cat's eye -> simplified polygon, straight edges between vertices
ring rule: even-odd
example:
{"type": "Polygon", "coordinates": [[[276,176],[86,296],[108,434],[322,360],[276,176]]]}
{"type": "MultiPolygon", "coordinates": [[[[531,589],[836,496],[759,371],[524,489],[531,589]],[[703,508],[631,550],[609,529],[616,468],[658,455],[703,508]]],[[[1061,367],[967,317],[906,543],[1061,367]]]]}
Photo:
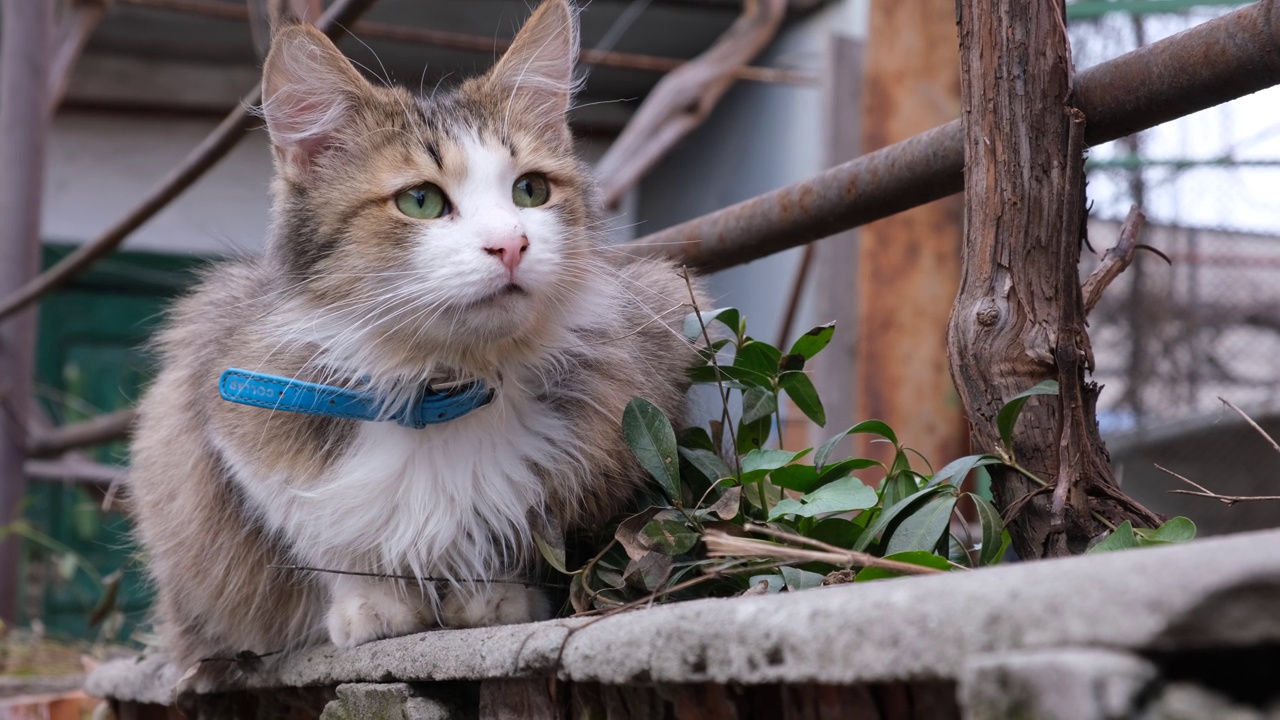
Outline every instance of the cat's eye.
{"type": "Polygon", "coordinates": [[[523,208],[531,208],[541,206],[548,201],[550,194],[550,187],[546,177],[536,173],[529,173],[518,178],[512,186],[512,196],[514,204],[523,208]]]}
{"type": "Polygon", "coordinates": [[[436,185],[429,183],[425,183],[405,191],[396,196],[395,200],[397,208],[406,216],[416,219],[429,220],[441,217],[448,211],[449,203],[443,191],[436,185]]]}

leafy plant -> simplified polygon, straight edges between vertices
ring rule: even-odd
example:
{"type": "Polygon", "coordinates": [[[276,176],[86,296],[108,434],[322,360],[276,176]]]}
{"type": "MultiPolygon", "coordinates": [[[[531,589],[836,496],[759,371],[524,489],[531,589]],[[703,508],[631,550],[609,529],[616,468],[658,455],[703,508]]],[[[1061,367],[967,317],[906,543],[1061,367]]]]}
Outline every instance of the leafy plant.
{"type": "MultiPolygon", "coordinates": [[[[1018,464],[1012,450],[1012,432],[1025,403],[1036,395],[1057,394],[1056,383],[1047,382],[1011,398],[996,420],[1004,445],[993,454],[969,455],[926,474],[911,463],[920,455],[903,444],[889,424],[867,419],[834,435],[817,448],[783,449],[779,438],[770,446],[781,423],[783,395],[818,426],[826,426],[825,408],[804,368],[832,341],[834,324],[817,326],[800,337],[786,352],[747,334],[745,318],[734,307],[691,313],[684,321],[685,336],[700,347],[702,362],[689,372],[693,384],[713,386],[721,396],[722,414],[706,426],[676,432],[661,410],[643,398],[634,398],[624,411],[622,432],[638,462],[654,478],[657,491],[646,510],[624,517],[587,543],[592,549],[578,570],[566,571],[563,550],[540,540],[539,547],[554,567],[571,575],[570,602],[577,612],[604,610],[657,599],[801,590],[826,583],[873,580],[905,574],[944,572],[996,564],[1004,557],[1011,538],[989,496],[987,466],[1004,464],[1041,482],[1018,464]],[[892,458],[887,464],[871,458],[836,458],[841,441],[852,435],[865,435],[891,446],[892,458]],[[857,476],[867,470],[884,477],[874,489],[857,476]],[[978,493],[960,489],[971,474],[977,481],[978,493]],[[972,522],[960,511],[968,505],[972,522]]],[[[1094,549],[1105,550],[1131,536],[1135,545],[1189,539],[1184,517],[1173,529],[1119,533],[1094,549]]]]}

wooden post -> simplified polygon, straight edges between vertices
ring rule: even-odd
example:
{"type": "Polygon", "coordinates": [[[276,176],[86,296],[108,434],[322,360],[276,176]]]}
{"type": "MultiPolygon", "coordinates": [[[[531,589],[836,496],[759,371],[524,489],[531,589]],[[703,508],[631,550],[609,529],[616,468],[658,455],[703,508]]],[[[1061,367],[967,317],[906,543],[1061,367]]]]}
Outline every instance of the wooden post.
{"type": "Polygon", "coordinates": [[[1081,553],[1091,541],[1125,519],[1146,527],[1161,519],[1125,496],[1116,486],[1094,414],[1098,387],[1084,379],[1093,359],[1085,327],[1078,266],[1085,211],[1083,179],[1084,115],[1071,105],[1072,71],[1062,0],[960,0],[960,37],[964,110],[966,220],[961,285],[949,326],[948,353],[952,373],[969,418],[975,449],[999,454],[1003,452],[995,417],[1009,398],[1050,378],[1059,381],[1060,396],[1032,398],[1013,435],[1013,457],[1026,473],[1005,469],[993,473],[995,501],[1010,523],[1015,550],[1025,559],[1081,553]]]}
{"type": "MultiPolygon", "coordinates": [[[[45,147],[49,118],[49,77],[54,3],[28,0],[3,0],[0,27],[0,296],[10,295],[40,271],[40,219],[45,147]]],[[[25,491],[26,424],[31,410],[35,339],[35,308],[29,308],[0,323],[0,526],[17,517],[25,491]]],[[[0,618],[9,624],[16,621],[20,542],[11,534],[0,541],[0,618]]]]}
{"type": "MultiPolygon", "coordinates": [[[[855,415],[858,420],[877,418],[889,423],[905,443],[919,451],[937,467],[968,452],[966,422],[946,365],[946,327],[959,282],[963,205],[960,197],[942,199],[871,224],[859,231],[856,283],[858,336],[855,364],[855,415]]],[[[956,34],[955,0],[918,0],[911,2],[872,2],[862,95],[865,117],[861,132],[864,151],[876,150],[956,119],[960,111],[959,59],[955,50],[956,34]]],[[[864,435],[859,438],[858,455],[889,461],[884,444],[871,444],[864,435]]]]}
{"type": "MultiPolygon", "coordinates": [[[[787,448],[817,447],[834,434],[857,422],[853,373],[849,370],[856,360],[857,340],[857,289],[851,278],[856,272],[858,230],[849,230],[806,246],[802,262],[807,264],[812,288],[800,288],[809,292],[810,318],[815,322],[836,322],[836,332],[831,344],[810,366],[815,384],[822,394],[827,418],[826,428],[818,428],[793,407],[787,416],[796,420],[787,424],[795,428],[788,440],[787,448]]],[[[862,85],[865,44],[863,40],[833,34],[829,48],[824,81],[826,124],[825,161],[830,168],[861,155],[862,85]]],[[[779,347],[786,348],[796,335],[810,328],[803,326],[793,326],[788,336],[780,339],[779,347]]],[[[851,454],[853,439],[845,439],[839,449],[839,458],[851,454]]]]}

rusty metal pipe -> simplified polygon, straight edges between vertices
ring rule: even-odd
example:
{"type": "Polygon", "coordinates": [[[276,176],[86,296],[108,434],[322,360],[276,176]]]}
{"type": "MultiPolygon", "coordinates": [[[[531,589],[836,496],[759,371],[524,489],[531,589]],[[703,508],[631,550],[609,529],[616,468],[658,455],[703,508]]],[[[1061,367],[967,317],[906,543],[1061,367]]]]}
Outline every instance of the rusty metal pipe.
{"type": "MultiPolygon", "coordinates": [[[[861,225],[963,190],[963,132],[959,119],[830,169],[814,177],[644,237],[626,246],[636,255],[667,255],[707,273],[739,265],[861,225]]],[[[1081,72],[1074,78],[1077,104],[1087,117],[1086,141],[1097,145],[1280,83],[1280,0],[1262,1],[1081,72]]]]}

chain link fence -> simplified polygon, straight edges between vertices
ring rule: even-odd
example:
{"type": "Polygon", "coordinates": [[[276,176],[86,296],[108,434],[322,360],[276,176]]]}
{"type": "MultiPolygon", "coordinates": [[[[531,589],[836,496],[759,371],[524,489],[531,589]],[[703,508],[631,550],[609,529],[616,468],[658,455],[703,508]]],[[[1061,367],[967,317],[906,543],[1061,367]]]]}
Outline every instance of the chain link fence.
{"type": "MultiPolygon", "coordinates": [[[[1280,90],[1272,89],[1181,119],[1139,135],[1092,149],[1087,166],[1088,192],[1092,206],[1089,237],[1094,252],[1085,251],[1082,272],[1088,274],[1119,235],[1121,223],[1131,204],[1138,204],[1149,218],[1139,241],[1161,251],[1171,262],[1141,250],[1136,261],[1108,290],[1089,318],[1098,381],[1105,386],[1099,402],[1099,420],[1128,489],[1158,510],[1206,519],[1210,532],[1280,524],[1280,505],[1230,508],[1207,499],[1170,496],[1166,490],[1188,486],[1153,466],[1156,462],[1225,494],[1280,494],[1280,456],[1218,398],[1231,401],[1267,428],[1280,423],[1280,90]]],[[[1181,14],[1110,14],[1071,25],[1076,67],[1084,68],[1198,24],[1233,8],[1198,8],[1181,14]]]]}

